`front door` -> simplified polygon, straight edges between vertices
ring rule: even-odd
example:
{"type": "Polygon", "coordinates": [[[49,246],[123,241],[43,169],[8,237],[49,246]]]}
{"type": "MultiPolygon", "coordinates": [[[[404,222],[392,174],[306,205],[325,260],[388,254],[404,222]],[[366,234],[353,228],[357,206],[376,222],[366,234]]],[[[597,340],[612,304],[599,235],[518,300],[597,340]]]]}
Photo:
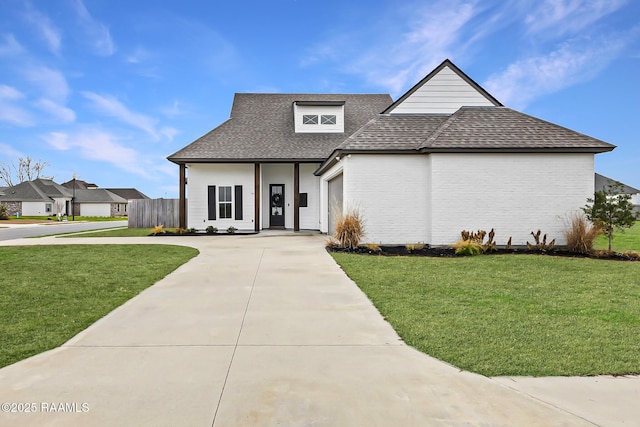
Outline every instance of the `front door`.
{"type": "Polygon", "coordinates": [[[285,224],[285,213],[284,184],[270,184],[270,228],[284,228],[285,224]]]}

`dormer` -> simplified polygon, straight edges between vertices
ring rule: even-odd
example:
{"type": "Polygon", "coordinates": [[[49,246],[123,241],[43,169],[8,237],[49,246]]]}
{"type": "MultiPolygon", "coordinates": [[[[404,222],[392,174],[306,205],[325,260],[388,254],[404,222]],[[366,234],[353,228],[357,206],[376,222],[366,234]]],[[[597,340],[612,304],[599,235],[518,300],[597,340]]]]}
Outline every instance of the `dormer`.
{"type": "Polygon", "coordinates": [[[344,101],[294,101],[293,106],[295,129],[296,133],[344,133],[344,101]]]}

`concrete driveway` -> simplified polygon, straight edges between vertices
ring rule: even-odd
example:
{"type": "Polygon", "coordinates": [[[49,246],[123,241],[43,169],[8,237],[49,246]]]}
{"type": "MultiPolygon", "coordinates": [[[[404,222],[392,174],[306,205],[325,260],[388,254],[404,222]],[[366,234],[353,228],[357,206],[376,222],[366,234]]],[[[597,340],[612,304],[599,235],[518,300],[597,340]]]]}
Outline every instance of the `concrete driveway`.
{"type": "MultiPolygon", "coordinates": [[[[0,402],[17,404],[6,408],[32,412],[0,412],[0,425],[81,426],[550,426],[634,425],[640,417],[635,404],[617,411],[617,418],[600,420],[608,414],[594,409],[596,402],[571,406],[536,391],[534,386],[519,388],[518,379],[491,379],[459,370],[406,346],[363,294],[324,250],[323,237],[315,235],[248,236],[62,239],[47,238],[10,241],[1,244],[173,243],[197,247],[201,254],[58,348],[0,370],[0,402]]],[[[624,384],[637,384],[623,393],[640,393],[637,376],[624,384]]],[[[581,394],[570,387],[569,393],[575,401],[581,394]]]]}

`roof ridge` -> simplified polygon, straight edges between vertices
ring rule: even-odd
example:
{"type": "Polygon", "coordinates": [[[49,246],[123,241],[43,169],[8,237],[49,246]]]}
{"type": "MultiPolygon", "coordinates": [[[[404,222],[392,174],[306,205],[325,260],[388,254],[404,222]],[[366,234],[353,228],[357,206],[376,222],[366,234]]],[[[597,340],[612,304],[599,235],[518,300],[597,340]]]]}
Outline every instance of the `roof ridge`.
{"type": "Polygon", "coordinates": [[[432,145],[430,144],[435,141],[443,131],[450,127],[458,118],[461,114],[462,108],[457,110],[457,111],[450,115],[448,119],[447,119],[427,137],[424,142],[419,145],[418,150],[426,148],[432,145]]]}

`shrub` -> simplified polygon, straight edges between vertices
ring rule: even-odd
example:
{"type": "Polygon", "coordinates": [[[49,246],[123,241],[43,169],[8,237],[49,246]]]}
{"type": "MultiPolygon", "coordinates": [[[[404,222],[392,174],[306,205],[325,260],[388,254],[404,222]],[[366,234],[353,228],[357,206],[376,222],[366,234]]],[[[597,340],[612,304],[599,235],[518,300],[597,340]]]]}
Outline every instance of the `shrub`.
{"type": "Polygon", "coordinates": [[[192,234],[196,234],[197,233],[197,229],[195,228],[189,228],[188,231],[188,233],[192,234]]]}
{"type": "Polygon", "coordinates": [[[547,244],[547,236],[546,232],[543,236],[542,242],[540,239],[541,231],[542,230],[538,230],[537,233],[531,232],[530,234],[534,237],[535,245],[528,242],[526,242],[527,248],[528,250],[543,251],[548,251],[553,249],[555,245],[555,238],[547,244]]]}
{"type": "Polygon", "coordinates": [[[206,226],[205,232],[208,234],[216,234],[218,232],[218,228],[217,227],[209,226],[207,228],[206,226]]]}
{"type": "Polygon", "coordinates": [[[357,248],[364,234],[364,226],[362,216],[359,209],[355,208],[352,208],[345,214],[338,215],[334,237],[338,242],[341,247],[353,249],[357,248]]]}
{"type": "Polygon", "coordinates": [[[454,249],[456,254],[461,255],[466,255],[471,256],[478,255],[484,252],[484,248],[481,242],[475,239],[470,239],[466,240],[462,239],[450,246],[454,249]]]}
{"type": "Polygon", "coordinates": [[[379,244],[375,243],[368,243],[363,246],[371,253],[378,253],[382,251],[382,250],[379,244]]]}
{"type": "Polygon", "coordinates": [[[229,228],[228,226],[227,233],[232,234],[234,234],[237,230],[238,229],[232,226],[230,226],[229,228]]]}
{"type": "Polygon", "coordinates": [[[589,254],[593,252],[594,241],[598,235],[602,233],[602,229],[597,225],[590,222],[584,213],[576,212],[569,218],[569,222],[565,231],[565,235],[567,242],[568,249],[574,252],[584,254],[589,254]]]}
{"type": "Polygon", "coordinates": [[[9,219],[7,207],[4,205],[0,204],[0,220],[7,220],[9,219]]]}
{"type": "Polygon", "coordinates": [[[154,227],[151,232],[152,235],[163,234],[164,232],[164,226],[162,225],[158,225],[154,227]]]}
{"type": "Polygon", "coordinates": [[[406,244],[405,247],[406,248],[408,252],[419,251],[425,248],[425,245],[422,243],[417,243],[415,244],[406,244]]]}
{"type": "Polygon", "coordinates": [[[183,235],[187,233],[187,230],[184,228],[178,227],[180,228],[176,228],[175,233],[179,235],[183,235]]]}

